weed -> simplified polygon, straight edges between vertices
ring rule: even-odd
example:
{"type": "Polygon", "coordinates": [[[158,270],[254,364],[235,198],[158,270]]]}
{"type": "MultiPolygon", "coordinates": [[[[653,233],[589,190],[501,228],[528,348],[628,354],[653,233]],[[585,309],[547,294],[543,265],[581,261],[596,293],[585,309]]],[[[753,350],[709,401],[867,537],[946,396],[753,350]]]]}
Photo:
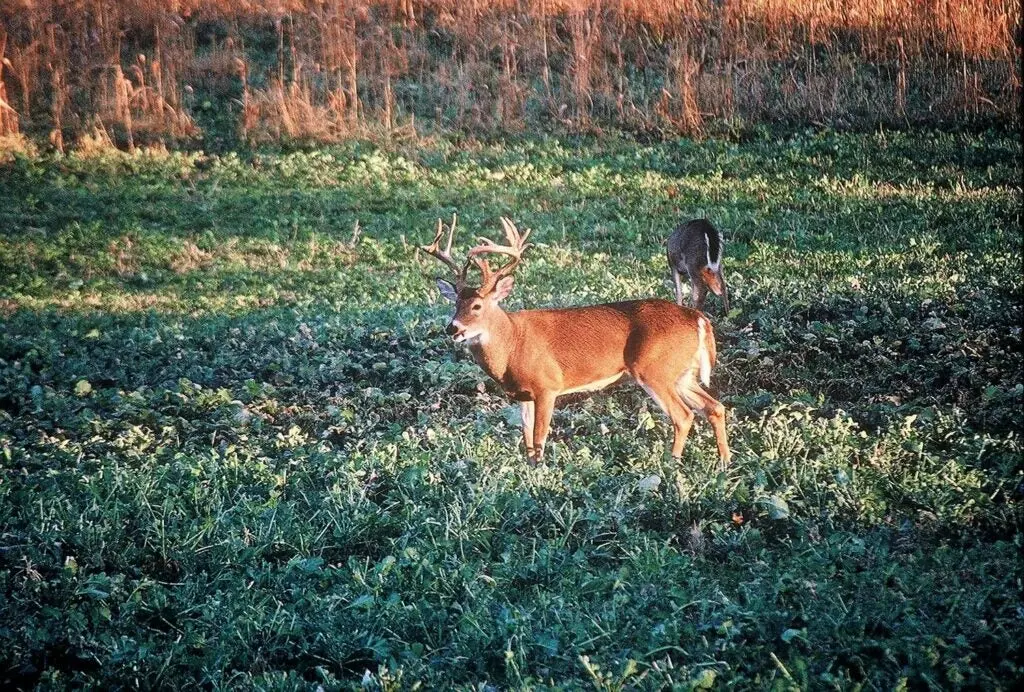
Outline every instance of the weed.
{"type": "Polygon", "coordinates": [[[1021,406],[1020,142],[1012,136],[880,132],[869,134],[806,133],[745,141],[526,140],[462,146],[443,139],[383,149],[358,141],[321,150],[222,156],[148,151],[14,157],[0,171],[0,603],[0,679],[7,685],[257,688],[546,687],[570,688],[1013,687],[1020,684],[1021,406]],[[533,307],[672,294],[660,242],[680,219],[706,213],[726,234],[734,312],[716,323],[721,363],[713,383],[727,406],[735,463],[719,474],[710,433],[697,427],[681,465],[664,460],[667,424],[642,393],[627,386],[559,408],[549,463],[534,470],[522,462],[516,410],[442,331],[448,312],[435,298],[431,263],[412,250],[455,210],[462,226],[487,235],[503,213],[534,230],[512,305],[533,307]]]}

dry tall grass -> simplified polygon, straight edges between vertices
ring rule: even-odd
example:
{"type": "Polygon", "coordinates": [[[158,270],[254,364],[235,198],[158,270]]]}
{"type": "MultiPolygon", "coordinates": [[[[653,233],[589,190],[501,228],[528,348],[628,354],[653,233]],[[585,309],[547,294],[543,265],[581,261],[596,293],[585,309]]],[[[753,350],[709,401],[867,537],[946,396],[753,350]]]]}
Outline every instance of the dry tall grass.
{"type": "Polygon", "coordinates": [[[809,122],[835,125],[967,121],[985,118],[1019,124],[1021,13],[1017,0],[281,0],[7,0],[0,7],[0,135],[23,131],[46,135],[59,149],[67,138],[101,128],[126,147],[150,139],[189,137],[205,109],[228,108],[240,134],[247,139],[339,138],[367,128],[392,128],[425,118],[441,128],[496,131],[550,125],[578,128],[613,126],[698,133],[713,123],[809,122]]]}

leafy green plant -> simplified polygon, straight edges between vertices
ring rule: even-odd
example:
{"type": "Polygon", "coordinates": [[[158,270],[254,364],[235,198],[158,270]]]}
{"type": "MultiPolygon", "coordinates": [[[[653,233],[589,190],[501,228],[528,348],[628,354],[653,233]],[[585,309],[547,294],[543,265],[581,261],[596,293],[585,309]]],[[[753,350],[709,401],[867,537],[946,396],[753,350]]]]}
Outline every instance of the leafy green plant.
{"type": "Polygon", "coordinates": [[[871,135],[817,133],[735,142],[532,141],[461,145],[443,141],[383,149],[360,143],[314,152],[21,157],[0,169],[0,507],[0,677],[6,685],[261,688],[551,687],[570,688],[1010,687],[1020,679],[1021,391],[1020,142],[1000,134],[879,133],[871,135]],[[522,463],[516,410],[442,331],[449,310],[434,295],[431,264],[414,250],[452,210],[473,232],[488,232],[502,213],[535,232],[511,302],[523,308],[671,294],[660,242],[680,218],[706,214],[725,230],[733,315],[712,314],[721,356],[713,383],[727,406],[735,462],[720,474],[710,433],[698,425],[679,466],[664,459],[667,424],[642,393],[626,386],[558,409],[550,461],[537,469],[522,463]]]}

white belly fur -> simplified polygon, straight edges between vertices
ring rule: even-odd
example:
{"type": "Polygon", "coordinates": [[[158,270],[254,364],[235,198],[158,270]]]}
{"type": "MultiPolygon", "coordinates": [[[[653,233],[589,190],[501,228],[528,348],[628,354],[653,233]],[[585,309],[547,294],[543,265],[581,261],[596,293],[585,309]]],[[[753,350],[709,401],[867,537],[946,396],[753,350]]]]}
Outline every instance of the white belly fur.
{"type": "Polygon", "coordinates": [[[559,392],[559,396],[573,393],[584,392],[590,392],[599,390],[604,388],[619,380],[626,373],[623,371],[603,380],[599,380],[577,387],[564,390],[559,392]]]}

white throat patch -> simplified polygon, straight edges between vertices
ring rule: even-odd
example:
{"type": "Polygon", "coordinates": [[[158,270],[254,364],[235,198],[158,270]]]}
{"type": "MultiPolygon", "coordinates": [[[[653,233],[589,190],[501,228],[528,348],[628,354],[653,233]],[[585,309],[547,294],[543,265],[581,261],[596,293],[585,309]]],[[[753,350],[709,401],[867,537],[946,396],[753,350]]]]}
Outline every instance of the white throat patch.
{"type": "Polygon", "coordinates": [[[455,343],[464,344],[468,346],[481,346],[486,344],[489,340],[489,333],[484,330],[478,330],[474,331],[467,331],[459,333],[452,338],[455,343]]]}

